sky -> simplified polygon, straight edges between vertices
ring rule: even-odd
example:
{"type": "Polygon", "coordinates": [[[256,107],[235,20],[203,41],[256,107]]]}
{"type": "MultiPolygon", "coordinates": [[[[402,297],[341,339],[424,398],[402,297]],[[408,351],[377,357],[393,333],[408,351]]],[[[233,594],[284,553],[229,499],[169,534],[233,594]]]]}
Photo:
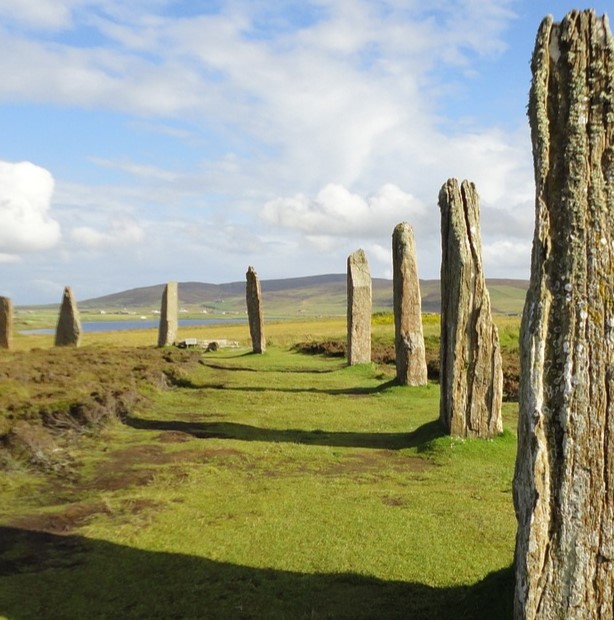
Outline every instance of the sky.
{"type": "Polygon", "coordinates": [[[347,256],[360,247],[366,251],[372,276],[391,278],[391,235],[396,224],[407,220],[415,230],[420,278],[438,279],[441,259],[438,192],[449,177],[474,181],[480,198],[483,261],[486,278],[528,278],[534,219],[534,182],[526,108],[531,75],[529,65],[539,22],[550,13],[558,21],[572,8],[594,8],[599,15],[608,11],[609,0],[582,6],[565,1],[517,0],[43,0],[0,0],[0,293],[18,305],[60,302],[63,286],[71,286],[78,300],[169,281],[222,283],[242,280],[251,264],[261,280],[345,272],[347,256]]]}

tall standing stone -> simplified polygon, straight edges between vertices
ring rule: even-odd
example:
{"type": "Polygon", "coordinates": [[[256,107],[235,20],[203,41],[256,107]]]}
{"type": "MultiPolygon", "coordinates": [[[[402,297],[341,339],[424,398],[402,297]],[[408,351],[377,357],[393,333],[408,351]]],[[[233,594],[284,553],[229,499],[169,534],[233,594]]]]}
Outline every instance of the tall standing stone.
{"type": "Polygon", "coordinates": [[[590,11],[572,11],[558,24],[548,16],[539,27],[532,62],[533,77],[529,105],[536,186],[536,216],[530,286],[526,299],[521,330],[520,410],[514,496],[517,519],[515,613],[516,619],[559,618],[614,618],[614,47],[607,21],[590,11]]]}
{"type": "Polygon", "coordinates": [[[392,238],[393,270],[393,303],[394,307],[396,368],[397,382],[403,385],[418,386],[427,384],[427,369],[421,312],[421,299],[416,256],[415,239],[412,227],[404,221],[395,227],[392,238]]]}
{"type": "Polygon", "coordinates": [[[178,286],[176,282],[169,282],[165,287],[162,298],[158,336],[158,347],[163,347],[173,345],[176,339],[178,328],[178,286]]]}
{"type": "Polygon", "coordinates": [[[70,287],[65,287],[61,304],[58,322],[56,327],[55,346],[79,346],[81,335],[81,324],[78,309],[72,291],[70,287]]]}
{"type": "Polygon", "coordinates": [[[266,350],[266,341],[264,333],[263,303],[260,283],[256,272],[252,266],[249,266],[246,276],[246,300],[252,348],[254,353],[264,353],[266,350]]]}
{"type": "Polygon", "coordinates": [[[442,187],[439,196],[441,215],[442,250],[441,281],[440,400],[440,420],[450,435],[464,437],[491,437],[502,432],[501,408],[502,398],[502,366],[497,329],[492,320],[490,303],[482,266],[479,218],[479,199],[474,184],[464,180],[459,187],[457,179],[449,179],[442,187]]]}
{"type": "Polygon", "coordinates": [[[365,253],[361,248],[348,257],[347,262],[347,329],[348,333],[347,354],[349,365],[371,362],[371,325],[372,303],[372,285],[368,262],[365,253]]]}
{"type": "Polygon", "coordinates": [[[7,297],[0,297],[0,348],[11,349],[12,345],[13,319],[13,312],[11,299],[7,297]]]}

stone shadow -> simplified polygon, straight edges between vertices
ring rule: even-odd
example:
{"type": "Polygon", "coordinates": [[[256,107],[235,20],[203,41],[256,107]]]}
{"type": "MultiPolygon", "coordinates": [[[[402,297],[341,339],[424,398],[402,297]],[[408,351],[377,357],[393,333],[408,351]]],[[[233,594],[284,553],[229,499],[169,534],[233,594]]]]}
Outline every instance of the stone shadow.
{"type": "Polygon", "coordinates": [[[231,391],[254,392],[306,393],[315,393],[331,395],[367,395],[380,393],[385,391],[389,388],[398,385],[396,379],[374,386],[368,387],[332,388],[325,389],[321,388],[284,388],[264,386],[229,386],[224,383],[215,382],[211,383],[197,383],[188,381],[177,387],[183,387],[191,389],[222,389],[231,391]]]}
{"type": "Polygon", "coordinates": [[[280,619],[284,618],[421,620],[447,618],[453,620],[512,619],[513,576],[511,567],[490,574],[475,585],[438,588],[419,583],[388,581],[352,573],[319,574],[250,567],[183,554],[147,551],[86,537],[0,526],[0,615],[15,620],[30,620],[34,618],[70,619],[75,618],[102,619],[170,618],[181,619],[280,619]]]}
{"type": "Polygon", "coordinates": [[[331,432],[318,429],[310,431],[299,429],[271,429],[231,422],[192,422],[157,420],[146,419],[128,415],[123,422],[134,429],[180,432],[204,439],[219,438],[245,441],[284,442],[326,446],[398,450],[406,448],[417,448],[418,452],[426,451],[433,440],[444,435],[444,429],[438,420],[431,421],[408,433],[372,433],[350,432],[331,432]]]}
{"type": "MultiPolygon", "coordinates": [[[[333,368],[320,369],[314,368],[294,368],[290,369],[286,368],[271,369],[267,370],[257,367],[239,366],[229,365],[201,360],[198,364],[213,369],[234,372],[240,371],[261,373],[270,372],[292,374],[328,374],[336,371],[346,366],[346,364],[341,364],[337,367],[333,368]]],[[[250,357],[261,356],[258,354],[250,353],[238,357],[250,357]]]]}

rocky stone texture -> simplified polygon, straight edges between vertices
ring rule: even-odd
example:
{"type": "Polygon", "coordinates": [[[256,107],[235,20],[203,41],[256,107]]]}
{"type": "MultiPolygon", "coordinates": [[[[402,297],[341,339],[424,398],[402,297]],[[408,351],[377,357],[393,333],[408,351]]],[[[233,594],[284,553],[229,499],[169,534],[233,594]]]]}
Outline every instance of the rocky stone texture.
{"type": "Polygon", "coordinates": [[[13,319],[12,303],[10,298],[6,297],[0,297],[0,348],[11,349],[12,345],[13,319]]]}
{"type": "Polygon", "coordinates": [[[536,218],[530,282],[521,329],[521,356],[520,411],[514,497],[517,519],[515,617],[521,619],[554,618],[614,618],[614,99],[614,46],[606,20],[589,11],[573,11],[558,25],[548,16],[539,27],[532,63],[533,78],[529,106],[536,184],[536,218]]]}
{"type": "Polygon", "coordinates": [[[61,304],[59,317],[56,329],[55,340],[55,346],[79,346],[81,337],[81,327],[78,309],[70,287],[65,287],[61,304]]]}
{"type": "Polygon", "coordinates": [[[395,345],[397,382],[402,385],[418,386],[427,384],[427,369],[421,312],[421,300],[417,264],[414,233],[412,228],[406,221],[395,226],[392,238],[393,272],[393,297],[395,328],[395,345]]]}
{"type": "Polygon", "coordinates": [[[168,282],[163,293],[161,304],[161,309],[158,336],[158,347],[170,346],[174,344],[176,340],[178,328],[178,286],[176,282],[168,282]]]}
{"type": "Polygon", "coordinates": [[[264,353],[266,350],[266,340],[264,334],[263,304],[260,283],[256,272],[252,266],[249,266],[246,276],[246,300],[250,333],[252,341],[252,348],[254,353],[264,353]]]}
{"type": "Polygon", "coordinates": [[[347,260],[347,355],[349,365],[371,362],[371,325],[372,303],[372,285],[368,262],[364,251],[360,249],[349,256],[347,260]]]}
{"type": "Polygon", "coordinates": [[[443,186],[439,195],[442,241],[441,290],[442,298],[440,356],[440,420],[452,436],[489,438],[502,432],[501,408],[502,398],[502,366],[497,329],[492,320],[490,302],[482,267],[479,219],[479,200],[474,184],[464,180],[459,187],[457,179],[450,179],[443,186]]]}

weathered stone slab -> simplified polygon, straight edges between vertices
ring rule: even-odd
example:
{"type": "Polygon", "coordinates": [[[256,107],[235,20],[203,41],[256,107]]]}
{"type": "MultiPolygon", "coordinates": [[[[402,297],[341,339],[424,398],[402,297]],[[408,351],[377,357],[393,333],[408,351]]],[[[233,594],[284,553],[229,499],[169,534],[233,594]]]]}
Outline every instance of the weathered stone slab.
{"type": "Polygon", "coordinates": [[[548,16],[539,27],[532,62],[533,77],[529,105],[536,186],[536,217],[530,282],[521,327],[520,411],[514,497],[517,518],[515,616],[519,619],[545,619],[614,618],[614,47],[606,18],[597,18],[592,11],[572,11],[558,25],[548,16]]]}
{"type": "Polygon", "coordinates": [[[81,338],[81,324],[78,309],[72,291],[70,287],[65,287],[61,304],[58,322],[57,324],[55,338],[55,346],[79,346],[81,338]]]}
{"type": "Polygon", "coordinates": [[[439,195],[442,241],[441,288],[442,301],[440,355],[440,420],[450,435],[464,437],[491,437],[502,432],[501,408],[502,398],[502,368],[497,329],[492,320],[490,303],[482,266],[479,218],[479,199],[474,184],[464,180],[460,187],[457,179],[450,179],[443,186],[439,195]]]}
{"type": "Polygon", "coordinates": [[[395,226],[392,238],[393,272],[393,297],[395,328],[396,373],[398,383],[402,385],[418,386],[427,384],[427,369],[421,312],[421,299],[417,263],[415,239],[413,229],[406,221],[395,226]]]}
{"type": "Polygon", "coordinates": [[[13,319],[13,312],[11,299],[7,297],[0,297],[0,348],[11,349],[12,345],[13,319]]]}
{"type": "Polygon", "coordinates": [[[368,262],[365,253],[361,248],[348,257],[347,262],[347,324],[348,336],[347,348],[348,364],[353,365],[371,362],[371,326],[372,304],[372,285],[368,262]]]}
{"type": "Polygon", "coordinates": [[[260,284],[257,274],[253,267],[249,266],[246,276],[246,300],[252,348],[254,353],[264,353],[266,350],[266,340],[264,334],[263,302],[260,284]]]}
{"type": "Polygon", "coordinates": [[[158,336],[158,347],[162,347],[169,346],[174,344],[177,336],[178,326],[178,287],[177,282],[169,282],[165,287],[162,298],[158,336]]]}

